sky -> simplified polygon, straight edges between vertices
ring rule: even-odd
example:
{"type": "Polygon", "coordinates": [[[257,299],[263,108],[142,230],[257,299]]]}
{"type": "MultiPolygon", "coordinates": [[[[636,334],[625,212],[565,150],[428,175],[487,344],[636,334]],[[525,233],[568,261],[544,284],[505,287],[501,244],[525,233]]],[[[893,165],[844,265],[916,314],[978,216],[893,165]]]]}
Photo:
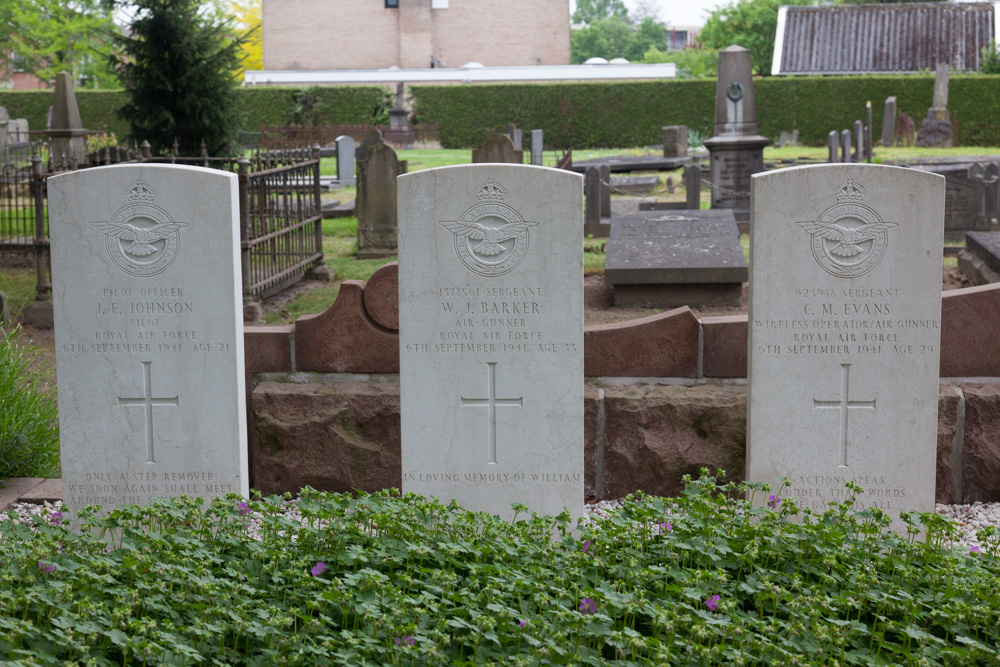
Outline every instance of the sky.
{"type": "MultiPolygon", "coordinates": [[[[732,4],[732,0],[647,0],[652,4],[659,7],[659,20],[669,25],[678,26],[703,26],[705,13],[718,5],[727,5],[732,4]]],[[[632,12],[640,0],[624,0],[627,7],[632,12]]],[[[575,10],[575,0],[570,0],[570,13],[575,10]]]]}

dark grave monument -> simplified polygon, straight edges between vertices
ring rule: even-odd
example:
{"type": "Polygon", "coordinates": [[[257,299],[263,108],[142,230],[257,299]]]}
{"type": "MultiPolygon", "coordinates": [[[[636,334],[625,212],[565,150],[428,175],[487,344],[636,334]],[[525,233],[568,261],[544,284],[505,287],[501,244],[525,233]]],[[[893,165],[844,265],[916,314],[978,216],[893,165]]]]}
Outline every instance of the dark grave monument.
{"type": "Polygon", "coordinates": [[[979,285],[1000,282],[1000,230],[989,232],[968,232],[965,237],[966,247],[960,253],[958,257],[958,266],[963,275],[967,277],[974,285],[979,285]]]}
{"type": "Polygon", "coordinates": [[[610,231],[610,224],[602,222],[602,191],[607,188],[602,187],[601,170],[597,167],[589,167],[584,174],[584,193],[585,197],[584,214],[584,237],[607,237],[610,231]]]}
{"type": "Polygon", "coordinates": [[[952,146],[952,126],[949,113],[947,108],[949,67],[948,63],[938,63],[936,70],[932,107],[928,110],[927,117],[922,120],[917,136],[917,146],[922,147],[942,147],[946,148],[952,146]]]}
{"type": "Polygon", "coordinates": [[[610,218],[612,214],[611,211],[611,198],[612,180],[610,174],[610,169],[607,165],[603,165],[599,168],[600,182],[600,214],[602,218],[610,218]]]}
{"type": "Polygon", "coordinates": [[[675,126],[662,126],[662,133],[663,153],[664,157],[686,157],[688,150],[688,133],[687,126],[681,125],[675,126]]]}
{"type": "Polygon", "coordinates": [[[882,128],[881,141],[882,145],[888,147],[893,145],[895,141],[895,134],[897,118],[896,107],[896,96],[890,96],[885,101],[882,128]]]}
{"type": "Polygon", "coordinates": [[[397,255],[397,177],[403,172],[395,151],[387,144],[374,144],[369,147],[365,160],[359,160],[357,164],[358,173],[356,207],[358,222],[358,259],[380,258],[397,255]]]}
{"type": "Polygon", "coordinates": [[[719,55],[715,115],[715,136],[703,142],[710,154],[710,163],[712,191],[712,208],[732,209],[738,221],[749,223],[750,189],[750,178],[752,174],[764,171],[763,150],[772,140],[758,135],[750,51],[740,46],[733,45],[721,51],[719,55]]]}
{"type": "Polygon", "coordinates": [[[643,213],[616,217],[606,247],[605,282],[613,286],[615,305],[622,306],[676,307],[686,305],[697,306],[702,305],[737,306],[741,304],[742,285],[748,278],[747,264],[741,248],[739,234],[732,209],[716,209],[705,211],[688,211],[643,213]]]}

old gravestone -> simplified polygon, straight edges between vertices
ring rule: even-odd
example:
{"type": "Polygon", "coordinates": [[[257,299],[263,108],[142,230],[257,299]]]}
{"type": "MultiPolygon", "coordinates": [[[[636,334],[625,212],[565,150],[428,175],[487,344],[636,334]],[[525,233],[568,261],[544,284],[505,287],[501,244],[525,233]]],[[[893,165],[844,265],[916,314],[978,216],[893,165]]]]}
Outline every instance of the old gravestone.
{"type": "Polygon", "coordinates": [[[703,143],[710,154],[711,208],[732,208],[738,222],[747,223],[749,219],[750,193],[750,175],[764,170],[763,149],[772,142],[758,133],[750,51],[744,47],[733,45],[719,52],[714,136],[703,143]]]}
{"type": "Polygon", "coordinates": [[[895,142],[895,133],[897,117],[896,100],[896,96],[891,96],[885,99],[881,139],[882,146],[892,146],[895,142]]]}
{"type": "Polygon", "coordinates": [[[530,137],[530,160],[532,165],[541,166],[543,161],[544,132],[540,129],[531,130],[530,137]]]}
{"type": "Polygon", "coordinates": [[[472,151],[472,163],[508,163],[523,164],[523,151],[515,149],[514,143],[509,136],[498,134],[490,134],[484,141],[481,147],[472,151]]]}
{"type": "Polygon", "coordinates": [[[567,507],[575,517],[582,511],[583,488],[582,243],[582,177],[562,170],[518,165],[470,165],[426,170],[399,177],[400,246],[399,267],[402,490],[457,501],[465,508],[512,517],[511,503],[520,502],[541,513],[558,513],[567,507]]]}
{"type": "Polygon", "coordinates": [[[665,157],[686,157],[688,149],[687,126],[679,125],[681,126],[662,126],[662,135],[663,153],[665,157]]]}
{"type": "Polygon", "coordinates": [[[750,266],[749,396],[747,474],[750,481],[767,482],[776,492],[785,476],[792,484],[781,495],[794,497],[801,505],[818,511],[846,498],[845,482],[852,481],[864,488],[857,506],[881,508],[898,520],[900,510],[934,511],[941,300],[941,258],[938,249],[943,241],[944,178],[912,169],[866,165],[824,165],[783,169],[755,176],[750,266]]]}
{"type": "Polygon", "coordinates": [[[732,210],[684,210],[665,213],[643,213],[620,216],[615,219],[607,244],[605,283],[612,286],[615,306],[676,307],[686,305],[740,306],[742,302],[742,285],[747,279],[747,263],[741,248],[739,232],[732,210]]]}
{"type": "Polygon", "coordinates": [[[355,141],[350,135],[340,135],[335,140],[337,151],[336,161],[337,163],[337,180],[341,186],[352,185],[356,183],[355,168],[355,141]]]}
{"type": "Polygon", "coordinates": [[[248,493],[247,455],[237,181],[236,175],[201,167],[163,166],[106,166],[54,176],[49,178],[53,294],[64,501],[74,510],[86,505],[146,504],[154,497],[200,496],[207,499],[231,492],[248,493]]]}
{"type": "Polygon", "coordinates": [[[83,162],[86,154],[86,139],[87,131],[83,128],[81,118],[74,91],[73,79],[68,72],[59,72],[56,78],[51,121],[48,132],[50,161],[54,169],[66,169],[73,168],[83,162]]]}
{"type": "Polygon", "coordinates": [[[949,63],[939,63],[936,68],[932,106],[923,120],[917,134],[917,145],[921,147],[952,147],[952,125],[947,107],[949,78],[949,63]]]}
{"type": "Polygon", "coordinates": [[[397,176],[402,172],[395,150],[387,144],[377,143],[370,146],[365,159],[357,162],[358,177],[356,207],[358,223],[358,259],[387,257],[395,255],[397,250],[397,176]]]}

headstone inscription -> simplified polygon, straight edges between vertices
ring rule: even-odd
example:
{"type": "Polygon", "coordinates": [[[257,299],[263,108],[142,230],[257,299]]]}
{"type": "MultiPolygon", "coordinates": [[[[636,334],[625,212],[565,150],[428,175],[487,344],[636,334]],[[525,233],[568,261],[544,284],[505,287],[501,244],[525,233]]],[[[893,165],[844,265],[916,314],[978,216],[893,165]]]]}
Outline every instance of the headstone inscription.
{"type": "Polygon", "coordinates": [[[749,218],[750,194],[750,175],[764,170],[763,149],[772,141],[757,134],[757,122],[750,53],[748,49],[734,45],[720,51],[716,92],[715,125],[715,136],[705,141],[704,145],[710,153],[710,163],[712,191],[712,208],[732,208],[738,222],[747,222],[749,218]]]}
{"type": "Polygon", "coordinates": [[[86,505],[146,504],[154,497],[198,496],[207,499],[231,492],[248,494],[238,190],[237,175],[200,167],[131,165],[85,169],[48,178],[62,475],[64,500],[74,510],[86,505]]]}
{"type": "Polygon", "coordinates": [[[898,529],[900,510],[934,511],[941,300],[941,255],[927,250],[943,244],[944,180],[939,176],[911,169],[871,165],[824,165],[783,169],[755,176],[750,250],[748,480],[768,483],[776,493],[784,476],[792,483],[780,493],[815,511],[847,498],[846,482],[853,481],[865,489],[857,499],[859,507],[878,507],[893,516],[898,529]]]}
{"type": "Polygon", "coordinates": [[[358,221],[358,259],[389,257],[397,253],[397,178],[402,171],[394,149],[387,144],[372,144],[369,148],[365,159],[357,163],[358,176],[356,210],[358,221]]]}
{"type": "Polygon", "coordinates": [[[356,183],[355,168],[355,141],[350,135],[340,135],[335,140],[337,148],[337,180],[341,186],[352,185],[356,183]]]}
{"type": "Polygon", "coordinates": [[[582,177],[565,171],[524,165],[469,165],[426,170],[399,177],[400,243],[399,269],[402,490],[459,502],[464,508],[512,517],[511,503],[520,502],[539,512],[581,514],[583,495],[583,420],[582,177]]]}
{"type": "Polygon", "coordinates": [[[523,164],[523,151],[516,150],[513,142],[510,137],[500,134],[490,134],[484,141],[483,145],[477,149],[473,149],[472,158],[472,163],[506,163],[523,164]]]}

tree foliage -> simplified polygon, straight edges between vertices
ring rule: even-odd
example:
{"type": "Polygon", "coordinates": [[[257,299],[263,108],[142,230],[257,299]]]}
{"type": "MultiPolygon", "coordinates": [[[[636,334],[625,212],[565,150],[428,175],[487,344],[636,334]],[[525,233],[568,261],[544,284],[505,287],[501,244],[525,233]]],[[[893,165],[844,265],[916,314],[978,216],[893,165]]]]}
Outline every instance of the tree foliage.
{"type": "Polygon", "coordinates": [[[577,5],[572,17],[573,23],[584,23],[590,25],[598,21],[615,18],[628,21],[628,10],[622,0],[577,0],[577,5]]]}
{"type": "Polygon", "coordinates": [[[244,32],[244,40],[241,46],[242,68],[248,70],[263,70],[263,62],[261,21],[262,11],[261,0],[234,0],[232,7],[233,14],[237,24],[244,32]]]}
{"type": "Polygon", "coordinates": [[[111,60],[127,92],[128,99],[118,113],[130,126],[128,138],[135,141],[149,140],[154,152],[161,154],[168,152],[176,137],[181,155],[198,155],[202,139],[211,155],[221,155],[227,152],[240,124],[236,96],[236,74],[240,67],[243,37],[232,38],[233,26],[217,20],[195,0],[128,0],[135,11],[127,34],[116,39],[121,55],[113,55],[111,60]]]}
{"type": "Polygon", "coordinates": [[[21,0],[15,2],[0,0],[0,5],[7,5],[0,13],[0,22],[6,17],[9,30],[7,48],[17,53],[22,60],[25,70],[44,81],[51,81],[59,71],[67,71],[85,87],[113,87],[117,81],[106,65],[115,29],[111,11],[98,0],[21,0]]]}
{"type": "Polygon", "coordinates": [[[762,75],[770,75],[777,24],[778,7],[782,5],[795,5],[812,4],[812,0],[737,0],[728,5],[717,7],[711,11],[699,36],[703,44],[709,49],[720,50],[735,44],[750,50],[753,67],[756,73],[762,75]]]}
{"type": "Polygon", "coordinates": [[[575,64],[582,63],[593,57],[600,57],[608,60],[619,57],[625,58],[632,62],[640,62],[651,47],[665,47],[667,31],[666,27],[650,18],[646,18],[637,26],[630,25],[626,20],[619,18],[598,19],[585,28],[571,32],[571,62],[575,64]]]}
{"type": "Polygon", "coordinates": [[[1000,74],[1000,52],[998,52],[998,46],[996,40],[990,40],[986,47],[981,50],[982,56],[978,72],[986,74],[1000,74]]]}
{"type": "Polygon", "coordinates": [[[700,77],[715,77],[717,72],[718,51],[705,48],[686,48],[668,51],[661,50],[657,47],[653,46],[646,51],[642,59],[641,63],[675,63],[681,76],[700,77]]]}

